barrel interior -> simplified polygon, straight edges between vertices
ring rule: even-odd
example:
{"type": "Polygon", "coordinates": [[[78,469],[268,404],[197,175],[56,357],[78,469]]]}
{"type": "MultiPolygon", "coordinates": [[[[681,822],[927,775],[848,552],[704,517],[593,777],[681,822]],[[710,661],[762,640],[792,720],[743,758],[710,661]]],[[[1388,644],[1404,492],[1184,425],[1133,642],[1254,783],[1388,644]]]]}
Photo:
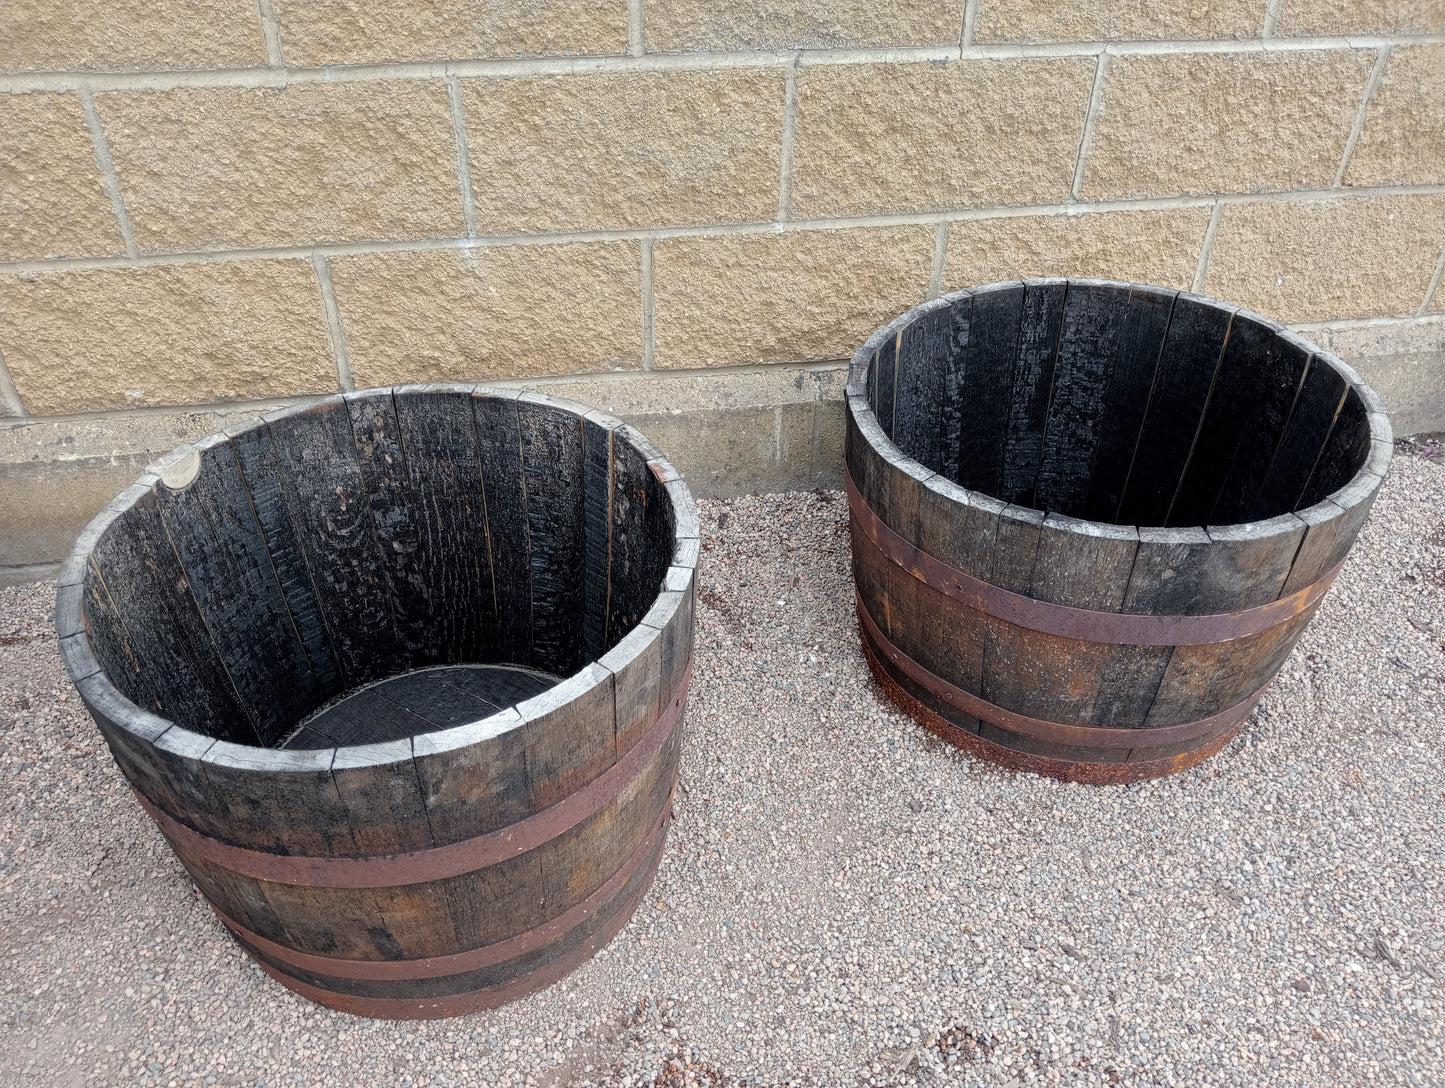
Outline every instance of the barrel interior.
{"type": "Polygon", "coordinates": [[[326,748],[395,740],[489,716],[576,673],[617,645],[655,603],[673,557],[675,517],[665,481],[650,468],[646,440],[605,417],[581,414],[540,397],[457,388],[401,388],[338,397],[209,439],[154,480],[133,487],[92,547],[84,574],[83,614],[95,658],[120,693],[146,710],[205,737],[261,748],[326,748]]]}
{"type": "Polygon", "coordinates": [[[1258,521],[1310,507],[1349,482],[1370,457],[1371,431],[1366,404],[1331,359],[1272,322],[1211,300],[1159,288],[1100,281],[1044,280],[995,285],[941,299],[880,339],[862,378],[867,400],[883,430],[904,453],[958,485],[1019,506],[1097,522],[1156,527],[1208,526],[1258,521]]]}

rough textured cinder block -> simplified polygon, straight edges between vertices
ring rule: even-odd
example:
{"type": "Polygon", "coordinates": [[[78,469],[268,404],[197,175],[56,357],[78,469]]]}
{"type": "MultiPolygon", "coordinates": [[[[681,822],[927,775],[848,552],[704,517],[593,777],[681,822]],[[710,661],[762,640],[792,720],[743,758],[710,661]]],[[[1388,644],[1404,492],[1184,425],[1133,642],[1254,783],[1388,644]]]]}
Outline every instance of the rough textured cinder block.
{"type": "Polygon", "coordinates": [[[1100,0],[1090,3],[1062,3],[1057,0],[982,0],[974,41],[1102,41],[1152,39],[1203,39],[1256,37],[1262,26],[1264,6],[1257,0],[1213,0],[1209,3],[1160,4],[1154,0],[1100,0]]]}
{"type": "Polygon", "coordinates": [[[1121,198],[1196,193],[1275,191],[1329,186],[1334,179],[1374,57],[1369,51],[1303,51],[1286,53],[1212,54],[1114,57],[1106,74],[1102,104],[1088,158],[1083,195],[1087,198],[1121,198]]]}
{"type": "Polygon", "coordinates": [[[1384,398],[1395,434],[1404,435],[1445,430],[1445,318],[1434,317],[1402,324],[1305,332],[1304,337],[1343,357],[1384,398]]]}
{"type": "Polygon", "coordinates": [[[489,233],[576,229],[599,229],[770,220],[777,211],[785,75],[779,70],[728,70],[669,73],[599,74],[463,82],[478,230],[489,233]]]}
{"type": "MultiPolygon", "coordinates": [[[[660,444],[700,497],[729,497],[747,493],[841,487],[843,416],[842,405],[847,365],[776,367],[755,373],[730,371],[700,375],[644,374],[573,380],[545,379],[507,383],[578,400],[623,418],[660,444]]],[[[260,415],[285,401],[266,401],[204,408],[183,408],[0,422],[0,587],[54,575],[53,564],[64,557],[82,526],[157,457],[175,446],[260,415]]]]}
{"type": "Polygon", "coordinates": [[[1428,33],[1445,31],[1445,5],[1438,0],[1284,0],[1275,31],[1281,35],[1339,35],[1355,33],[1428,33]]]}
{"type": "Polygon", "coordinates": [[[527,3],[498,3],[487,0],[432,0],[424,4],[409,0],[371,0],[363,5],[350,0],[274,0],[280,21],[284,54],[289,65],[318,65],[569,54],[624,54],[628,45],[628,0],[533,0],[527,3]]]}
{"type": "Polygon", "coordinates": [[[737,235],[659,240],[654,247],[654,278],[656,365],[660,368],[685,368],[763,362],[845,358],[876,328],[924,299],[930,272],[935,231],[931,226],[831,230],[800,230],[777,234],[737,235]]]}
{"type": "Polygon", "coordinates": [[[163,93],[107,93],[95,97],[137,243],[142,250],[236,247],[458,235],[463,229],[454,134],[446,86],[438,80],[369,83],[316,83],[277,88],[182,89],[163,93]]]}
{"type": "Polygon", "coordinates": [[[828,48],[956,44],[961,33],[964,3],[960,0],[896,0],[882,5],[875,0],[805,0],[799,3],[784,3],[779,0],[759,0],[744,4],[720,4],[712,0],[648,0],[645,9],[645,39],[647,50],[668,52],[799,48],[828,48]]]}
{"type": "Polygon", "coordinates": [[[5,569],[51,563],[66,556],[76,535],[98,511],[134,480],[154,458],[184,442],[195,440],[239,420],[259,415],[282,402],[252,403],[229,410],[190,409],[81,416],[63,419],[32,419],[0,425],[0,586],[6,581],[5,569]]]}
{"type": "Polygon", "coordinates": [[[1445,183],[1445,44],[1398,49],[1388,58],[1381,82],[1368,105],[1364,125],[1346,170],[1345,183],[1351,185],[1445,183]]]}
{"type": "Polygon", "coordinates": [[[1095,66],[1091,58],[803,67],[799,72],[792,192],[793,216],[803,218],[957,208],[986,204],[1027,204],[1063,201],[1069,194],[1095,66]]]}
{"type": "Polygon", "coordinates": [[[318,285],[310,263],[298,260],[269,260],[218,264],[97,270],[0,277],[0,349],[27,410],[35,415],[149,405],[179,404],[335,391],[337,378],[329,350],[318,285]]]}
{"type": "Polygon", "coordinates": [[[0,4],[0,70],[116,70],[231,67],[266,64],[266,52],[260,19],[254,0],[169,0],[152,4],[141,0],[7,0],[0,4]]]}
{"type": "Polygon", "coordinates": [[[362,256],[333,260],[331,274],[355,378],[359,387],[421,381],[504,378],[638,367],[642,358],[640,252],[636,241],[429,251],[362,256]]]}
{"type": "Polygon", "coordinates": [[[1445,197],[1414,196],[1371,199],[1251,203],[1225,207],[1214,242],[1204,292],[1284,321],[1313,321],[1415,312],[1420,305],[1434,272],[1445,233],[1445,197]]]}
{"type": "Polygon", "coordinates": [[[961,221],[950,224],[946,255],[944,291],[1029,276],[1065,276],[1121,279],[1186,289],[1192,284],[1210,211],[1207,207],[1157,211],[1096,213],[1053,216],[1023,216],[961,221]]]}
{"type": "Polygon", "coordinates": [[[123,244],[94,154],[80,99],[72,94],[0,95],[0,259],[103,256],[122,252],[123,244]]]}
{"type": "Polygon", "coordinates": [[[701,375],[655,374],[633,378],[536,384],[538,390],[593,405],[639,428],[666,452],[697,496],[726,498],[751,493],[842,487],[843,393],[847,378],[846,365],[825,368],[773,367],[759,373],[732,372],[701,375]]]}

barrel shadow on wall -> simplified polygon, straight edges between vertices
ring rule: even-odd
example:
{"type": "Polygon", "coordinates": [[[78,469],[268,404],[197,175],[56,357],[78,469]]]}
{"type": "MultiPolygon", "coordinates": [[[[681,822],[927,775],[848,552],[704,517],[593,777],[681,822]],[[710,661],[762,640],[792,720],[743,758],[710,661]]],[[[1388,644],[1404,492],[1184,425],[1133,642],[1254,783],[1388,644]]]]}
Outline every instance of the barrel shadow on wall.
{"type": "Polygon", "coordinates": [[[860,636],[875,677],[897,703],[935,733],[987,759],[1072,781],[1120,783],[1172,773],[1203,761],[1233,738],[1291,651],[1346,557],[1390,466],[1391,429],[1380,400],[1347,365],[1265,317],[1200,296],[1137,284],[1097,280],[1031,279],[960,291],[910,311],[871,337],[853,357],[847,401],[846,461],[860,636]]]}
{"type": "Polygon", "coordinates": [[[691,667],[698,521],[690,493],[660,451],[632,428],[571,401],[466,384],[370,390],[272,414],[176,451],[113,502],[83,533],[61,576],[56,620],[67,670],[139,799],[228,930],[265,971],[301,995],[342,1011],[385,1018],[440,1017],[497,1005],[555,982],[605,943],[630,917],[658,867],[671,809],[691,667]]]}

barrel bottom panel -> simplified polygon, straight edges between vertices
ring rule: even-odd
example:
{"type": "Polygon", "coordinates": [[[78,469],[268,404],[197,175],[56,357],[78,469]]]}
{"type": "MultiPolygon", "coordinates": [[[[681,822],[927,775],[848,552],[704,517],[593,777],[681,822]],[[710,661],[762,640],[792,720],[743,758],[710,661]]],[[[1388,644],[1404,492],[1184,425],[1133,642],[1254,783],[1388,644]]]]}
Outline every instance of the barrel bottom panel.
{"type": "Polygon", "coordinates": [[[665,845],[667,821],[666,814],[638,851],[594,899],[538,930],[486,948],[423,961],[336,961],[328,967],[321,957],[299,956],[221,917],[239,944],[271,977],[305,998],[342,1012],[379,1019],[425,1019],[442,1018],[497,1007],[544,989],[566,976],[609,942],[628,921],[653,883],[665,845]],[[448,967],[469,960],[494,960],[467,970],[448,972],[448,967]],[[419,977],[396,977],[394,972],[417,972],[419,977]]]}
{"type": "MultiPolygon", "coordinates": [[[[860,641],[872,675],[892,701],[932,733],[978,757],[1009,768],[1045,775],[1059,780],[1087,784],[1123,784],[1170,775],[1191,768],[1217,753],[1240,731],[1237,724],[1224,727],[1217,735],[1201,738],[1183,752],[1178,745],[1169,747],[1093,750],[1091,760],[1067,758],[1079,748],[1050,745],[997,727],[961,712],[914,683],[907,674],[887,660],[887,654],[874,644],[864,623],[860,622],[860,641]]],[[[1147,740],[1149,729],[1140,729],[1140,740],[1147,740]]]]}

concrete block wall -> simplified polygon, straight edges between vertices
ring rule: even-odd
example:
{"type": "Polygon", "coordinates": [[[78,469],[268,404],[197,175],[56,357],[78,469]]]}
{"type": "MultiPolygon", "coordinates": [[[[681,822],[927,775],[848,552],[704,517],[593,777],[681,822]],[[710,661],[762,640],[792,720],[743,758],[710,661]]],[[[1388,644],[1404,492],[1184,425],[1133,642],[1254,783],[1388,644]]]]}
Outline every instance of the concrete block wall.
{"type": "Polygon", "coordinates": [[[1129,0],[743,0],[430,0],[14,0],[0,14],[0,569],[42,571],[85,517],[155,453],[226,416],[327,392],[402,381],[484,379],[549,387],[620,412],[653,431],[704,494],[836,483],[841,362],[873,328],[910,306],[960,286],[1031,274],[1107,275],[1202,291],[1280,318],[1353,360],[1393,407],[1399,432],[1445,429],[1445,0],[1212,0],[1208,5],[1129,0]]]}

